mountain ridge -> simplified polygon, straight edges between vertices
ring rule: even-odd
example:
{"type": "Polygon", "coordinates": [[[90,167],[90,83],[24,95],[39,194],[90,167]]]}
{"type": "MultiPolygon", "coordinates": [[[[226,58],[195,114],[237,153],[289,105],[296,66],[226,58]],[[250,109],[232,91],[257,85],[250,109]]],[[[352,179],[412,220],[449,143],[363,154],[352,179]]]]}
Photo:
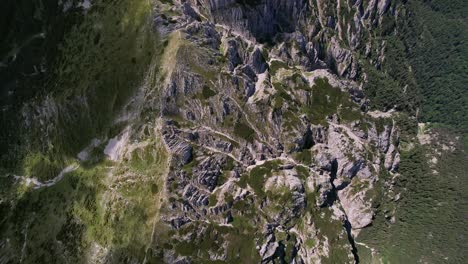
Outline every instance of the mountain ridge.
{"type": "MultiPolygon", "coordinates": [[[[419,92],[414,72],[389,67],[402,58],[400,53],[391,54],[387,45],[402,45],[400,40],[381,37],[400,30],[398,23],[409,14],[407,1],[284,1],[234,1],[222,0],[200,1],[101,1],[85,5],[80,1],[68,1],[71,12],[80,12],[84,19],[66,34],[43,95],[21,104],[21,126],[17,150],[7,143],[6,154],[14,165],[2,165],[1,211],[5,213],[1,223],[3,263],[31,262],[138,263],[207,263],[243,261],[249,263],[392,263],[424,261],[435,263],[463,261],[463,215],[453,209],[460,204],[451,198],[463,195],[462,188],[452,185],[460,175],[464,181],[460,138],[451,139],[450,132],[418,124],[419,92]],[[435,243],[433,252],[417,250],[399,256],[391,241],[402,229],[420,239],[424,236],[424,227],[435,227],[415,216],[441,199],[429,184],[434,183],[448,191],[446,211],[452,218],[441,221],[460,233],[452,244],[461,250],[445,255],[441,244],[435,243]],[[456,161],[456,174],[447,174],[440,160],[445,154],[449,165],[456,161]],[[432,198],[419,211],[410,204],[419,204],[428,196],[432,198]],[[445,182],[433,179],[439,173],[450,176],[445,182]],[[43,233],[52,222],[55,226],[50,234],[43,233]],[[44,187],[37,190],[29,182],[36,183],[44,187]]],[[[415,246],[404,235],[398,235],[410,252],[415,246]]],[[[427,218],[439,224],[439,217],[428,214],[427,218]]],[[[442,241],[446,235],[433,230],[442,241]]],[[[409,60],[402,60],[410,68],[409,60]]]]}

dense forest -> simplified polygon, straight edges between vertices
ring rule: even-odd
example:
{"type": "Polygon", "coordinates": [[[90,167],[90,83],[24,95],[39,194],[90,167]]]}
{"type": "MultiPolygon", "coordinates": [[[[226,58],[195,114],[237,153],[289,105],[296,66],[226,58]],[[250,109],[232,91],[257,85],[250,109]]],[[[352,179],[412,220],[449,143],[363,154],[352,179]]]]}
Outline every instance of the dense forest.
{"type": "Polygon", "coordinates": [[[372,98],[371,102],[378,108],[391,108],[397,104],[397,108],[413,111],[421,122],[429,122],[450,127],[461,133],[468,133],[468,88],[467,84],[468,74],[468,2],[463,0],[446,1],[442,0],[426,0],[424,1],[408,1],[402,11],[402,16],[395,25],[391,23],[380,30],[376,37],[386,40],[387,44],[384,62],[377,68],[382,71],[375,72],[374,81],[369,84],[368,93],[372,98]]]}

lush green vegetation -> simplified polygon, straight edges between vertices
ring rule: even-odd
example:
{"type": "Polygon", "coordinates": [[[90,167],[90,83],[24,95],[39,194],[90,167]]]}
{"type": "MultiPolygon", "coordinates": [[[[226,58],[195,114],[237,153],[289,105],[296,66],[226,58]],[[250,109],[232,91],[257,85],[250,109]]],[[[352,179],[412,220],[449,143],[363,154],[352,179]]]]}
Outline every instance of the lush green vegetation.
{"type": "Polygon", "coordinates": [[[468,67],[468,28],[467,20],[468,8],[468,2],[461,0],[443,1],[411,1],[408,8],[415,13],[413,19],[408,19],[402,33],[411,65],[423,99],[421,117],[423,121],[442,123],[461,130],[468,134],[468,95],[467,91],[468,67]]]}
{"type": "MultiPolygon", "coordinates": [[[[69,31],[71,27],[81,19],[81,8],[72,8],[66,13],[60,8],[57,1],[39,1],[19,0],[4,0],[0,12],[0,34],[2,38],[0,45],[0,93],[0,104],[2,108],[6,106],[17,111],[24,101],[28,100],[41,91],[41,85],[36,85],[45,79],[46,74],[40,71],[39,65],[48,68],[54,63],[56,57],[58,45],[63,38],[64,34],[69,31]],[[8,93],[14,91],[13,95],[8,93]]],[[[8,119],[0,119],[3,123],[14,117],[8,116],[8,119]]]]}
{"type": "Polygon", "coordinates": [[[309,214],[317,231],[316,233],[306,233],[305,235],[309,237],[304,243],[304,247],[312,248],[316,246],[320,243],[324,243],[325,240],[328,240],[330,251],[328,257],[322,259],[322,262],[327,264],[338,263],[347,263],[349,260],[350,249],[348,240],[345,229],[341,221],[333,219],[331,209],[327,207],[323,208],[317,207],[315,203],[315,190],[307,190],[307,204],[305,216],[299,220],[297,227],[301,231],[305,226],[304,220],[309,214]]]}
{"type": "MultiPolygon", "coordinates": [[[[411,146],[403,142],[402,158],[400,168],[401,176],[397,178],[395,186],[397,192],[402,192],[399,201],[388,200],[384,194],[388,191],[385,187],[381,186],[381,200],[376,201],[377,215],[372,227],[364,230],[357,240],[363,240],[369,245],[377,248],[381,257],[392,263],[413,263],[423,261],[431,263],[458,263],[463,262],[468,230],[466,224],[466,211],[468,210],[466,185],[468,187],[468,179],[465,173],[468,169],[463,151],[461,140],[453,141],[453,135],[446,130],[438,129],[437,133],[442,136],[438,141],[444,145],[451,141],[456,143],[458,148],[453,152],[445,152],[439,156],[435,154],[435,149],[440,149],[442,145],[416,145],[411,146]],[[384,216],[395,210],[397,216],[393,225],[384,216]],[[437,164],[430,168],[431,160],[433,156],[438,158],[437,164]]],[[[388,180],[388,175],[381,175],[382,180],[388,180]]]]}
{"type": "Polygon", "coordinates": [[[18,170],[18,173],[23,173],[23,164],[40,155],[44,155],[43,160],[53,160],[63,166],[66,157],[73,157],[95,137],[106,135],[115,116],[142,82],[148,71],[150,63],[157,58],[155,34],[151,30],[148,18],[150,9],[147,1],[130,2],[123,0],[102,0],[92,4],[93,8],[74,26],[65,34],[64,39],[58,46],[56,58],[50,68],[47,77],[35,83],[42,88],[36,94],[32,105],[45,109],[51,109],[46,114],[40,115],[26,107],[25,112],[29,119],[29,127],[23,127],[16,120],[14,124],[5,123],[5,129],[0,136],[3,145],[1,167],[18,170]],[[48,124],[48,139],[44,138],[44,123],[48,124]]]}
{"type": "Polygon", "coordinates": [[[276,92],[272,97],[270,104],[275,111],[282,111],[282,117],[284,121],[284,127],[288,131],[300,125],[301,121],[299,118],[300,114],[305,114],[313,124],[327,125],[327,118],[333,114],[337,113],[342,122],[350,122],[363,119],[363,116],[357,104],[351,101],[349,94],[341,90],[337,87],[333,87],[326,78],[317,78],[311,88],[305,81],[301,75],[296,72],[289,76],[284,76],[282,82],[274,82],[273,86],[276,92]],[[306,98],[300,93],[306,91],[306,98]]]}
{"type": "Polygon", "coordinates": [[[326,125],[326,118],[336,112],[344,121],[351,121],[358,120],[361,116],[360,110],[356,109],[357,105],[351,101],[348,94],[340,90],[339,88],[331,86],[326,78],[316,79],[315,83],[311,89],[311,99],[309,103],[303,107],[302,111],[306,112],[313,123],[326,125]]]}
{"type": "Polygon", "coordinates": [[[63,164],[60,161],[60,159],[52,159],[39,153],[33,153],[28,155],[23,163],[25,175],[38,178],[38,179],[43,181],[54,178],[59,174],[62,169],[63,164]]]}
{"type": "Polygon", "coordinates": [[[242,122],[237,122],[234,126],[234,133],[235,135],[244,139],[249,142],[252,142],[255,136],[255,131],[249,126],[242,122]]]}
{"type": "MultiPolygon", "coordinates": [[[[33,83],[42,88],[23,100],[43,109],[53,109],[46,115],[39,115],[26,107],[25,114],[30,115],[29,128],[22,128],[16,119],[12,118],[16,123],[4,123],[2,117],[0,179],[0,231],[2,243],[8,239],[9,246],[0,248],[2,258],[27,263],[47,263],[84,262],[93,243],[109,249],[108,260],[115,263],[131,259],[141,262],[152,239],[152,228],[159,209],[159,193],[167,158],[159,143],[152,138],[147,146],[134,150],[131,157],[118,165],[103,160],[102,146],[98,146],[91,154],[98,156],[90,162],[83,162],[77,170],[69,173],[55,185],[36,189],[22,181],[6,175],[13,172],[23,175],[37,177],[41,182],[54,177],[94,138],[111,137],[122,130],[122,125],[111,126],[114,118],[145,79],[151,83],[155,74],[153,65],[159,58],[159,47],[148,18],[151,10],[148,1],[102,0],[93,2],[93,7],[84,15],[80,10],[80,18],[65,33],[49,65],[47,77],[33,83]],[[46,134],[41,122],[48,125],[46,134]],[[28,101],[33,95],[35,100],[28,101]]],[[[42,15],[50,9],[37,9],[37,15],[42,15]]],[[[15,112],[15,116],[25,117],[15,112]]]]}
{"type": "Polygon", "coordinates": [[[205,99],[207,99],[211,97],[216,95],[217,93],[211,89],[207,86],[205,85],[202,90],[202,94],[205,99]]]}
{"type": "MultiPolygon", "coordinates": [[[[372,106],[389,109],[395,106],[399,109],[415,114],[418,108],[419,118],[425,122],[440,123],[457,129],[464,133],[468,132],[468,99],[466,81],[468,77],[468,63],[466,59],[468,55],[468,25],[466,21],[468,10],[468,3],[462,0],[422,1],[409,1],[401,7],[399,12],[401,16],[395,24],[391,14],[386,15],[383,25],[375,31],[375,45],[382,40],[386,40],[385,59],[380,67],[376,68],[361,60],[369,75],[369,81],[366,87],[366,93],[370,96],[372,106]]],[[[377,60],[377,54],[371,54],[370,59],[377,60]]]]}
{"type": "Polygon", "coordinates": [[[73,9],[65,15],[56,1],[4,0],[0,12],[0,34],[3,38],[0,42],[0,107],[2,111],[0,118],[0,164],[0,168],[7,167],[21,166],[21,159],[17,156],[24,155],[22,147],[26,140],[21,137],[20,125],[24,120],[20,113],[24,103],[30,100],[43,91],[48,71],[56,61],[58,45],[62,40],[65,33],[69,31],[73,25],[81,20],[81,10],[73,9]]]}
{"type": "Polygon", "coordinates": [[[86,15],[83,23],[73,29],[67,36],[60,50],[61,55],[60,60],[47,86],[57,95],[56,99],[60,105],[66,103],[69,98],[87,97],[87,108],[78,115],[71,115],[66,112],[74,110],[63,108],[64,113],[57,125],[62,129],[55,140],[56,148],[61,148],[65,153],[73,155],[92,138],[106,130],[116,113],[121,110],[130,95],[134,93],[147,73],[149,64],[156,53],[154,34],[150,33],[148,17],[149,4],[145,1],[131,2],[120,0],[107,1],[97,2],[94,11],[105,6],[102,12],[93,12],[86,15]],[[94,26],[98,20],[101,24],[100,29],[94,26]],[[79,133],[75,127],[80,124],[79,133]],[[70,142],[77,142],[70,147],[70,142]]]}
{"type": "MultiPolygon", "coordinates": [[[[193,239],[189,241],[173,239],[167,246],[173,247],[178,255],[185,256],[190,256],[194,263],[259,263],[260,257],[255,245],[256,240],[261,236],[255,227],[255,223],[249,220],[254,218],[254,211],[253,207],[240,211],[234,209],[234,220],[231,227],[225,226],[219,226],[215,224],[200,222],[194,222],[184,226],[184,227],[176,232],[181,236],[191,233],[193,234],[193,239]],[[210,259],[213,252],[221,253],[226,251],[227,259],[222,261],[214,261],[210,259]]],[[[167,242],[160,240],[161,244],[167,242]]],[[[161,247],[157,243],[155,247],[161,247]]]]}
{"type": "Polygon", "coordinates": [[[242,188],[246,188],[248,184],[260,198],[264,198],[266,193],[265,194],[265,189],[264,185],[268,177],[271,177],[273,172],[278,170],[279,161],[269,161],[262,165],[256,167],[251,170],[249,174],[242,176],[239,184],[242,188]]]}
{"type": "Polygon", "coordinates": [[[277,60],[273,60],[269,66],[269,71],[271,75],[271,76],[275,76],[277,72],[281,69],[290,69],[288,65],[282,61],[277,60]]]}
{"type": "MultiPolygon", "coordinates": [[[[371,66],[362,61],[369,75],[369,82],[365,88],[373,106],[386,109],[395,107],[417,117],[417,120],[409,118],[397,118],[397,123],[402,131],[400,176],[396,180],[396,191],[401,193],[400,201],[385,200],[386,188],[377,184],[383,200],[374,201],[377,209],[377,215],[372,227],[365,229],[358,239],[377,249],[383,260],[392,263],[413,263],[417,262],[440,263],[463,263],[464,257],[462,252],[466,252],[467,234],[466,224],[467,198],[466,155],[463,151],[463,136],[468,130],[468,95],[466,91],[468,44],[468,26],[465,21],[468,11],[468,3],[462,0],[450,1],[407,1],[399,11],[400,17],[396,22],[387,14],[381,27],[375,31],[374,41],[386,40],[385,59],[379,67],[371,66]],[[422,146],[416,143],[417,121],[436,123],[431,129],[444,139],[437,139],[440,144],[422,146]],[[447,144],[448,140],[456,143],[456,151],[443,151],[442,157],[434,154],[434,149],[440,149],[442,144],[447,144]],[[395,212],[396,217],[394,225],[384,216],[395,212]],[[439,160],[434,168],[429,168],[430,161],[434,155],[439,160]]],[[[381,175],[381,180],[389,180],[390,175],[381,175]]],[[[377,60],[376,54],[370,54],[371,59],[377,60]]]]}
{"type": "Polygon", "coordinates": [[[300,162],[300,163],[308,165],[312,163],[312,154],[310,149],[304,149],[294,154],[294,158],[300,162]]]}
{"type": "Polygon", "coordinates": [[[0,233],[3,238],[8,238],[10,242],[9,246],[0,250],[3,256],[14,256],[24,248],[23,259],[24,263],[61,263],[71,260],[80,263],[86,261],[81,257],[86,254],[94,241],[100,246],[110,248],[110,258],[118,257],[119,249],[125,249],[125,258],[144,259],[146,247],[150,244],[153,225],[159,206],[159,193],[167,157],[162,148],[149,147],[146,149],[136,150],[133,158],[127,162],[117,165],[107,161],[103,161],[88,167],[84,166],[66,175],[63,180],[52,186],[35,190],[21,182],[16,182],[9,178],[0,178],[1,182],[0,196],[10,202],[1,204],[0,233]],[[138,181],[132,182],[126,180],[133,176],[138,181]],[[110,178],[106,177],[110,172],[114,176],[110,178]]]}

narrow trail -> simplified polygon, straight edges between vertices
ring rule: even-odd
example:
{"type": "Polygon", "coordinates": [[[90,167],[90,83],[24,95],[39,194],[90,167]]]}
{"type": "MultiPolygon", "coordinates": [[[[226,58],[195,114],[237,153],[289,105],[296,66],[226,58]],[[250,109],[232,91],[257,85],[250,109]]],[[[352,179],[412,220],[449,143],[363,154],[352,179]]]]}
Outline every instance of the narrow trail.
{"type": "Polygon", "coordinates": [[[366,244],[361,242],[356,242],[358,241],[354,242],[358,245],[364,246],[365,247],[369,249],[370,250],[374,250],[366,244]]]}
{"type": "Polygon", "coordinates": [[[236,105],[241,113],[242,113],[246,120],[249,125],[255,132],[263,141],[267,142],[264,137],[263,134],[258,129],[250,120],[247,114],[237,101],[238,100],[236,100],[230,96],[229,97],[236,105]]]}
{"type": "Polygon", "coordinates": [[[237,140],[231,137],[230,135],[223,132],[218,131],[213,129],[213,128],[206,126],[201,126],[200,128],[208,131],[225,137],[232,141],[237,143],[240,144],[237,140]]]}
{"type": "MultiPolygon", "coordinates": [[[[182,137],[179,137],[179,139],[191,144],[193,144],[206,150],[211,152],[220,154],[228,156],[246,168],[247,171],[251,171],[252,169],[256,167],[261,166],[267,162],[279,160],[277,161],[281,161],[297,166],[309,167],[308,165],[301,163],[299,163],[290,157],[281,156],[279,157],[270,158],[262,160],[255,160],[255,164],[246,166],[248,165],[245,164],[231,153],[228,153],[209,146],[206,146],[202,144],[197,144],[193,142],[182,137]]],[[[208,127],[203,127],[206,129],[210,131],[210,132],[222,134],[222,135],[228,137],[226,138],[231,138],[227,134],[220,132],[214,130],[208,127]]]]}
{"type": "Polygon", "coordinates": [[[358,245],[362,246],[366,248],[371,251],[372,258],[380,259],[380,262],[382,262],[382,260],[379,255],[377,251],[373,248],[364,243],[355,241],[353,242],[357,245],[358,245]]]}
{"type": "Polygon", "coordinates": [[[354,141],[359,143],[360,147],[361,147],[367,143],[363,142],[363,139],[357,136],[349,127],[342,125],[330,122],[328,122],[331,128],[340,128],[344,130],[347,134],[349,138],[353,139],[354,141]]]}
{"type": "Polygon", "coordinates": [[[65,175],[78,169],[80,165],[76,164],[72,164],[63,169],[56,177],[52,179],[45,182],[41,182],[36,178],[32,177],[32,178],[24,176],[10,175],[13,176],[16,180],[20,180],[26,183],[26,185],[29,185],[34,184],[33,189],[37,189],[46,188],[53,186],[61,181],[65,176],[65,175]]]}
{"type": "Polygon", "coordinates": [[[197,126],[186,129],[181,128],[181,129],[178,130],[188,133],[191,133],[195,131],[205,130],[206,131],[217,135],[225,138],[240,145],[240,142],[232,137],[232,136],[228,134],[214,129],[208,126],[204,125],[199,125],[201,126],[197,126]]]}
{"type": "MultiPolygon", "coordinates": [[[[157,134],[159,135],[160,141],[164,148],[167,154],[167,158],[164,171],[161,173],[162,179],[161,178],[162,186],[161,190],[156,198],[156,213],[154,218],[150,242],[146,249],[147,251],[153,243],[156,232],[156,226],[159,221],[160,217],[160,213],[162,205],[167,197],[167,177],[169,173],[169,169],[172,161],[172,157],[169,146],[166,143],[161,132],[162,130],[162,121],[160,118],[155,129],[157,134]]],[[[147,253],[145,253],[145,257],[142,263],[148,263],[147,257],[147,253]]]]}
{"type": "Polygon", "coordinates": [[[7,61],[9,57],[13,56],[13,61],[17,60],[16,59],[16,56],[20,50],[24,47],[28,45],[34,40],[40,38],[44,39],[46,36],[47,35],[43,32],[42,32],[32,35],[24,41],[24,42],[17,46],[13,47],[13,49],[9,51],[1,61],[0,63],[3,65],[7,65],[6,61],[7,61]]]}
{"type": "Polygon", "coordinates": [[[235,157],[233,154],[222,151],[212,147],[206,146],[202,144],[198,144],[186,139],[182,137],[178,136],[179,139],[190,144],[192,144],[198,147],[202,148],[211,152],[220,154],[225,155],[230,157],[237,162],[242,165],[245,166],[242,161],[235,157]]]}
{"type": "Polygon", "coordinates": [[[255,160],[256,162],[256,164],[248,166],[246,169],[248,170],[246,171],[250,171],[256,167],[264,165],[266,162],[275,161],[282,161],[292,165],[295,167],[296,166],[302,166],[306,168],[308,168],[311,166],[301,163],[299,163],[290,157],[279,156],[281,157],[270,158],[263,160],[255,160]]]}
{"type": "Polygon", "coordinates": [[[223,29],[226,33],[230,33],[230,34],[243,40],[250,46],[255,46],[254,42],[251,40],[246,36],[240,32],[233,29],[227,26],[222,24],[216,23],[215,26],[223,29]]]}

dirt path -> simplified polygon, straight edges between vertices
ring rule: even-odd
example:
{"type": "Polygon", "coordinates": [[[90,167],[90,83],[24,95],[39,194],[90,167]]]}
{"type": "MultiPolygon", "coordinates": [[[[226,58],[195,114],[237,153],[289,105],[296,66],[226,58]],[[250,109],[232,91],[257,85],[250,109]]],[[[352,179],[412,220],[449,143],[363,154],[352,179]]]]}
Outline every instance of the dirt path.
{"type": "Polygon", "coordinates": [[[14,179],[20,180],[26,183],[26,185],[34,185],[32,189],[36,189],[47,188],[53,186],[62,180],[65,176],[67,174],[74,171],[79,168],[79,164],[72,164],[63,169],[56,177],[52,179],[45,182],[41,182],[36,178],[29,178],[31,177],[13,175],[14,179]]]}

